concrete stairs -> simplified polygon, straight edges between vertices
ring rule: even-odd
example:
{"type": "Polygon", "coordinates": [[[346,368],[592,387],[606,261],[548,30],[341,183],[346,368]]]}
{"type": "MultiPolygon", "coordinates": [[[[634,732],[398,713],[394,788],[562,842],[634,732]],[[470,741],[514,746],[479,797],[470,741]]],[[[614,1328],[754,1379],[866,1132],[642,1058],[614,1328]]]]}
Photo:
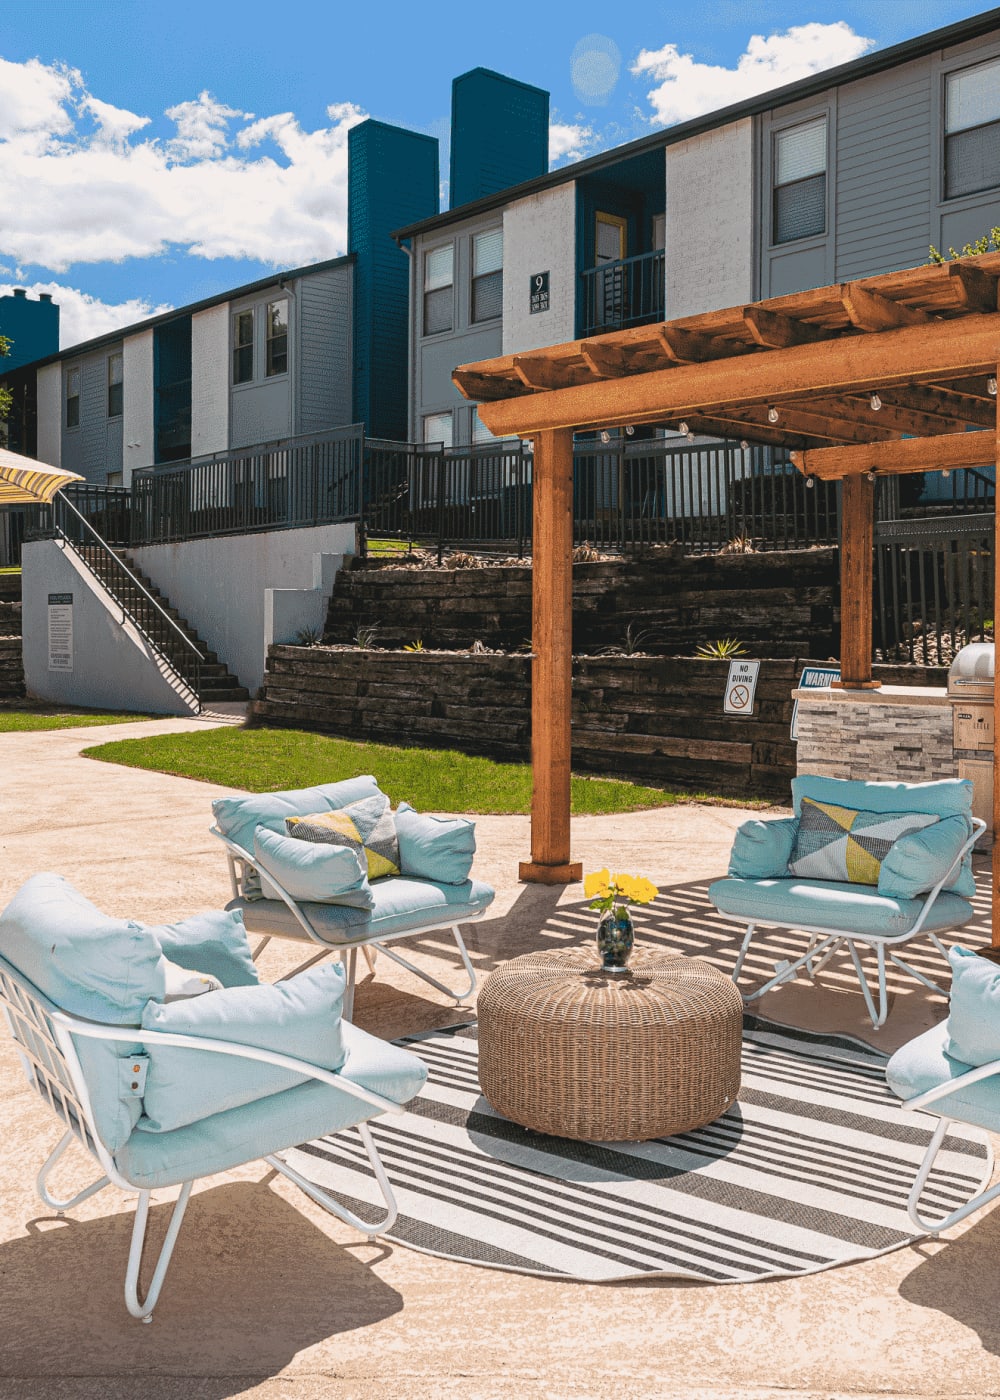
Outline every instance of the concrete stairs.
{"type": "Polygon", "coordinates": [[[77,545],[77,550],[102,585],[154,642],[160,651],[197,691],[202,707],[209,707],[215,703],[249,700],[249,692],[219,659],[190,623],[182,617],[152,581],[123,550],[106,550],[94,545],[77,545]],[[204,657],[195,677],[194,658],[174,629],[168,626],[143,593],[142,588],[152,597],[166,615],[204,657]],[[124,565],[140,584],[140,589],[114,562],[124,565]]]}

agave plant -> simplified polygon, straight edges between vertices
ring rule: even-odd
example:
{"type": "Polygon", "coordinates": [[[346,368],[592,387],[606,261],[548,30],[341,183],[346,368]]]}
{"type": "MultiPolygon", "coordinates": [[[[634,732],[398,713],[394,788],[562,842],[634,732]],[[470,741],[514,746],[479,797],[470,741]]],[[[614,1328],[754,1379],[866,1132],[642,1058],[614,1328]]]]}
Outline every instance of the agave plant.
{"type": "Polygon", "coordinates": [[[319,645],[322,640],[323,634],[322,629],[311,627],[304,627],[297,632],[295,640],[296,645],[309,648],[319,645]]]}
{"type": "Polygon", "coordinates": [[[699,644],[695,653],[698,658],[705,659],[728,659],[746,654],[746,648],[738,639],[730,637],[699,644]]]}
{"type": "Polygon", "coordinates": [[[402,648],[404,652],[423,652],[425,649],[422,639],[419,638],[406,644],[402,648]]]}
{"type": "Polygon", "coordinates": [[[362,624],[357,628],[354,639],[356,647],[361,650],[373,649],[376,645],[379,628],[379,624],[376,622],[368,624],[362,624]]]}

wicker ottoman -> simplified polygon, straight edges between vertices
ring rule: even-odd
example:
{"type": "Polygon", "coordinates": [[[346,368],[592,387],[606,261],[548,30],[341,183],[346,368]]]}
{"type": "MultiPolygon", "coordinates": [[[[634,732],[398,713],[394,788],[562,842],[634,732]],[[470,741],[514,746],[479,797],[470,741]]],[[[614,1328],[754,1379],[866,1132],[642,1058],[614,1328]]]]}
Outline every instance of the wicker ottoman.
{"type": "Polygon", "coordinates": [[[498,1112],[529,1129],[567,1138],[594,1141],[646,1140],[691,1130],[717,1118],[736,1100],[739,1091],[743,1002],[731,979],[702,960],[636,945],[627,975],[604,975],[596,949],[572,948],[526,954],[498,967],[485,981],[478,1000],[480,1082],[484,1095],[498,1112]]]}

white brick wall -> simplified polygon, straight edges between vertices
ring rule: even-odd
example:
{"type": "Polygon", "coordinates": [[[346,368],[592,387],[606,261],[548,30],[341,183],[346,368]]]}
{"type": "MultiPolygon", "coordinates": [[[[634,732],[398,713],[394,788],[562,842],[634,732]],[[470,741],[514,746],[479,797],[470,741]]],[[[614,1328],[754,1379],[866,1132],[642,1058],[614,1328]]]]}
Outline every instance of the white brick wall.
{"type": "Polygon", "coordinates": [[[153,331],[151,328],[126,337],[123,344],[123,483],[130,484],[133,470],[153,464],[154,453],[153,378],[153,331]]]}
{"type": "Polygon", "coordinates": [[[745,119],[666,148],[666,317],[670,319],[738,304],[753,299],[752,120],[745,119]]]}
{"type": "Polygon", "coordinates": [[[192,357],[191,456],[198,456],[226,450],[229,445],[229,303],[222,303],[192,315],[192,357]]]}
{"type": "Polygon", "coordinates": [[[558,344],[575,337],[576,256],[576,193],[574,181],[514,202],[504,212],[504,271],[503,354],[511,354],[558,344]],[[550,307],[549,311],[530,314],[530,276],[549,271],[550,307]]]}

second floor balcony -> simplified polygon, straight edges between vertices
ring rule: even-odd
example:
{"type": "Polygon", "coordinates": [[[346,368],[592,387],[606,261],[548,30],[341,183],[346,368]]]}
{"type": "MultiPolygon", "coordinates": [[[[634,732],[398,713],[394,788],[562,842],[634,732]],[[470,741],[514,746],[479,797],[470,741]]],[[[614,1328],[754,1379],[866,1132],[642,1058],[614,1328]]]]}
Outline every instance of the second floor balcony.
{"type": "Polygon", "coordinates": [[[661,249],[606,263],[582,271],[582,305],[580,334],[584,337],[647,323],[662,321],[665,315],[665,276],[664,249],[661,249]]]}

